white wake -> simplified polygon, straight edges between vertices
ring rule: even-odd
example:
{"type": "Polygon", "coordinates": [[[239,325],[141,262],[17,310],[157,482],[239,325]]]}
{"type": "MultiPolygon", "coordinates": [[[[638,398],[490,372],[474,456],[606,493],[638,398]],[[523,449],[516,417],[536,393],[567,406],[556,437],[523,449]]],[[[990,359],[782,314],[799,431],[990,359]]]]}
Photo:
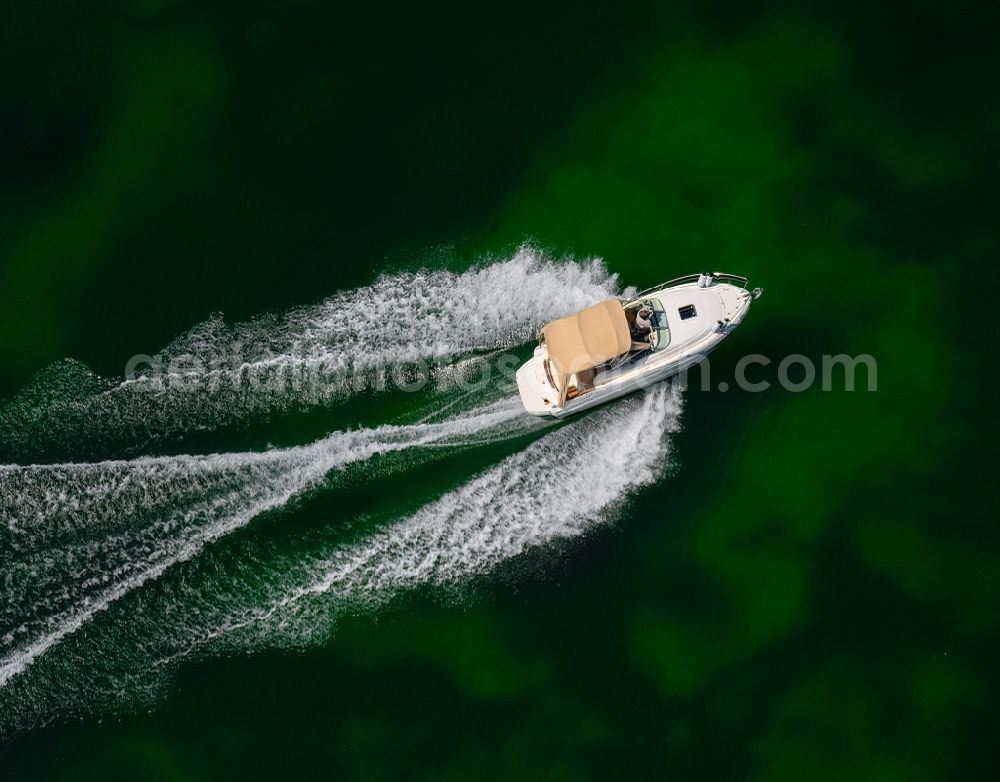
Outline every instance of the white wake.
{"type": "Polygon", "coordinates": [[[542,324],[616,293],[618,280],[598,261],[557,261],[526,245],[506,260],[489,262],[460,273],[432,270],[386,274],[369,286],[340,293],[318,304],[231,325],[216,316],[188,331],[150,359],[136,364],[137,377],[116,383],[99,377],[77,362],[67,361],[49,368],[15,400],[0,411],[0,456],[23,462],[70,442],[76,453],[108,453],[125,446],[144,448],[194,432],[245,424],[261,416],[328,405],[365,392],[390,389],[426,376],[437,382],[436,362],[447,362],[469,353],[506,349],[532,340],[542,324]]]}
{"type": "MultiPolygon", "coordinates": [[[[321,542],[290,553],[244,543],[227,550],[206,551],[141,587],[66,633],[33,656],[30,668],[10,655],[4,664],[7,674],[0,687],[0,733],[19,730],[65,715],[101,710],[131,710],[160,696],[174,666],[185,659],[227,653],[247,653],[270,647],[299,647],[324,641],[346,611],[375,610],[406,591],[425,585],[451,589],[492,571],[498,564],[553,541],[581,535],[615,517],[630,493],[661,476],[669,461],[669,434],[679,427],[681,403],[677,390],[661,387],[564,425],[409,516],[350,545],[321,542]]],[[[291,457],[292,473],[304,460],[298,455],[291,457]]],[[[47,534],[59,535],[59,524],[47,534]]]]}
{"type": "Polygon", "coordinates": [[[488,434],[488,439],[512,436],[539,424],[525,417],[516,400],[508,400],[441,421],[338,432],[310,445],[255,453],[160,457],[98,463],[0,467],[0,517],[7,521],[0,529],[0,558],[4,587],[0,600],[0,687],[52,647],[130,591],[163,574],[169,568],[198,554],[207,544],[233,532],[264,512],[285,505],[290,499],[321,483],[330,472],[381,454],[429,446],[462,445],[488,434]]]}

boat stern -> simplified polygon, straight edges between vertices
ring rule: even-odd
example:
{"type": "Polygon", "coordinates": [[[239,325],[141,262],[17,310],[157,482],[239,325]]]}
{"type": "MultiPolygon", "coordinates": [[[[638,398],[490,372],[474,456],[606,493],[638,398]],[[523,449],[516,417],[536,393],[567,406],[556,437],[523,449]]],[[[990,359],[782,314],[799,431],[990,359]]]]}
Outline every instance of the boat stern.
{"type": "Polygon", "coordinates": [[[518,369],[515,376],[521,400],[525,409],[529,414],[542,416],[553,415],[554,408],[558,401],[558,395],[554,388],[546,381],[543,363],[544,359],[541,348],[536,348],[535,355],[518,369]]]}

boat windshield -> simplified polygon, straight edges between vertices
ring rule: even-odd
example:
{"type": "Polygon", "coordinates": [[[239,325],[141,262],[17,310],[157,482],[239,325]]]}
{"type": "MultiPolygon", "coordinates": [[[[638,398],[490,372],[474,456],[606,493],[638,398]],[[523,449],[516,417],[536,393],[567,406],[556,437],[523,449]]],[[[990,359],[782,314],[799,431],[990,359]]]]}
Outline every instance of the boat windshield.
{"type": "Polygon", "coordinates": [[[650,306],[652,313],[651,319],[656,333],[654,340],[653,351],[660,351],[667,347],[670,343],[670,333],[665,310],[659,299],[651,298],[642,300],[641,305],[650,306]]]}

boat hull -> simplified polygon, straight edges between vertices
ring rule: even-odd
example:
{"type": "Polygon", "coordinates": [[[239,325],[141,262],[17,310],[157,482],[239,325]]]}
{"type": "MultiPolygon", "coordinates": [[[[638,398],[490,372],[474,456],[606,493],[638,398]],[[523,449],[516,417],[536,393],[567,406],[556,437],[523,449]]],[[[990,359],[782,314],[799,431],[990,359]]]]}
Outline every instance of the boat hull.
{"type": "Polygon", "coordinates": [[[753,300],[759,296],[759,289],[752,292],[733,285],[715,283],[708,287],[691,284],[647,292],[633,301],[642,301],[652,298],[663,303],[673,336],[670,345],[661,351],[651,353],[618,369],[600,372],[594,388],[569,399],[560,407],[558,403],[559,394],[544,367],[546,352],[543,346],[536,347],[533,357],[518,369],[516,377],[522,403],[529,414],[561,418],[585,411],[674,377],[700,363],[738,327],[745,317],[753,300]],[[698,316],[679,319],[679,311],[693,303],[698,316]]]}

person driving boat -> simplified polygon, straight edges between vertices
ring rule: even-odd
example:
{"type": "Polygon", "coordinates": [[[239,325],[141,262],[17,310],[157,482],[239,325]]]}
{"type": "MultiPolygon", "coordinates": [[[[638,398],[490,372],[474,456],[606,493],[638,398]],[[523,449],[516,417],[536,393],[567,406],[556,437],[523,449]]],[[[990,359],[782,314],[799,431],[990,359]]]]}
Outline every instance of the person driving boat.
{"type": "Polygon", "coordinates": [[[652,314],[652,309],[647,305],[643,305],[638,311],[634,321],[631,326],[632,350],[642,350],[651,348],[651,340],[653,331],[652,314]]]}

